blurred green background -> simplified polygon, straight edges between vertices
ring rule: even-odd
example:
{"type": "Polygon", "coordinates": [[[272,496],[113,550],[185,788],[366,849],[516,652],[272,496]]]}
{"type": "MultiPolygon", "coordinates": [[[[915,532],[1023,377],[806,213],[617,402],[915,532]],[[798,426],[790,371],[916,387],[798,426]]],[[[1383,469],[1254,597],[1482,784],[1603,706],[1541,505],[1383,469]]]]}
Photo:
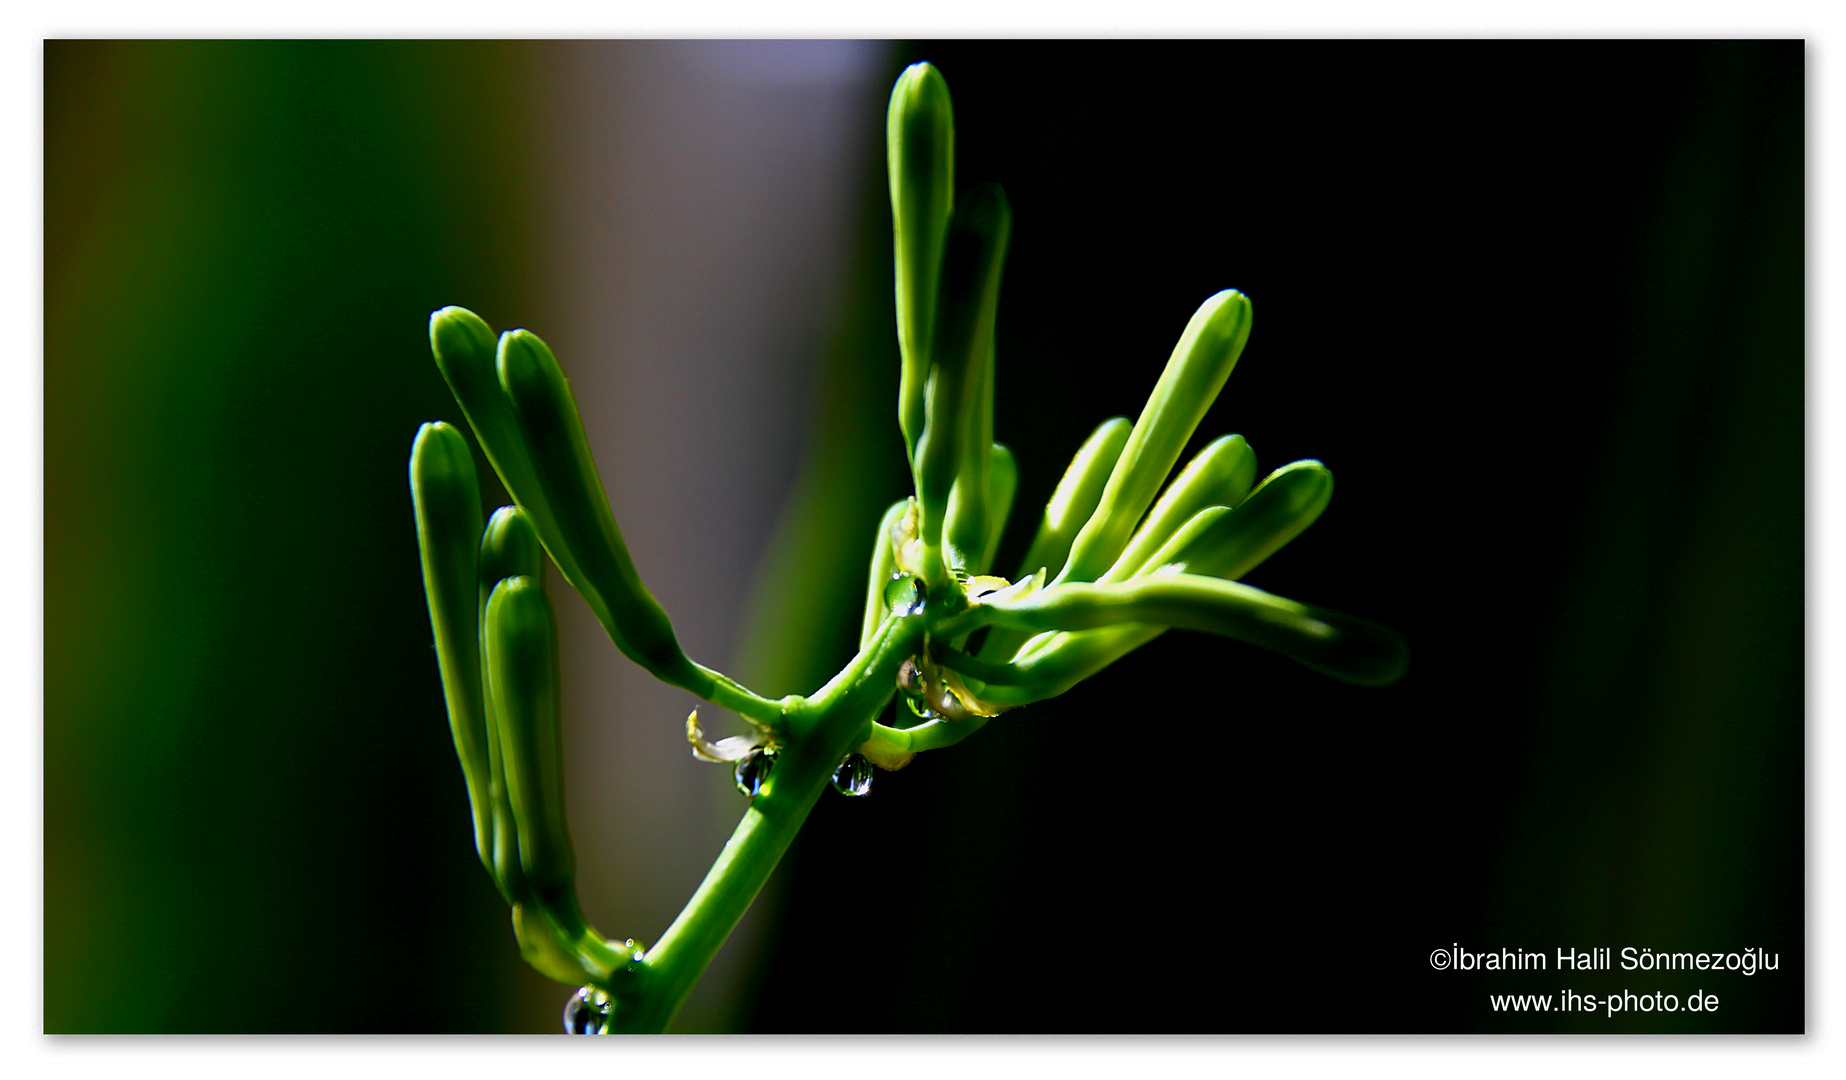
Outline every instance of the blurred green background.
{"type": "MultiPolygon", "coordinates": [[[[1243,431],[1266,467],[1319,456],[1341,480],[1329,514],[1252,581],[1397,626],[1413,644],[1412,674],[1391,691],[1354,691],[1212,638],[1173,634],[1080,689],[878,781],[871,800],[827,800],[681,1022],[688,1031],[1796,1031],[1804,1026],[1802,646],[1803,48],[1800,42],[499,43],[48,41],[45,54],[45,1030],[53,1032],[552,1031],[567,993],[520,964],[501,903],[475,861],[422,606],[403,460],[418,422],[458,416],[427,355],[426,313],[451,302],[546,335],[570,369],[635,559],[695,654],[776,693],[809,688],[841,661],[872,522],[902,487],[880,120],[891,77],[910,58],[936,61],[956,94],[962,179],[1002,181],[1018,216],[1001,309],[998,434],[1022,462],[1021,507],[1000,562],[1014,561],[1070,452],[1100,418],[1137,409],[1188,312],[1218,287],[1248,291],[1260,317],[1247,355],[1198,437],[1243,431]],[[1487,1014],[1485,990],[1694,989],[1679,978],[1493,981],[1431,972],[1427,952],[1456,940],[1472,948],[1641,947],[1779,951],[1778,974],[1703,981],[1726,1002],[1715,1017],[1511,1018],[1487,1014]],[[903,940],[863,940],[869,912],[903,917],[903,940]]],[[[572,809],[588,911],[605,931],[657,938],[742,809],[721,771],[690,762],[677,726],[689,702],[643,684],[563,597],[572,809]]]]}

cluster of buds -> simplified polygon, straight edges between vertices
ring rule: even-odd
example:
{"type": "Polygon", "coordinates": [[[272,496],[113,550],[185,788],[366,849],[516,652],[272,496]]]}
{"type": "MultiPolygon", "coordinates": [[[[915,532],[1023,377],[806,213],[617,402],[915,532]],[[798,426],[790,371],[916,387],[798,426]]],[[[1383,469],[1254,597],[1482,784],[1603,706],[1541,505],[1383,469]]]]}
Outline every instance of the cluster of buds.
{"type": "Polygon", "coordinates": [[[1013,455],[993,441],[995,313],[1012,218],[998,186],[982,184],[955,198],[953,113],[946,85],[933,66],[918,63],[899,77],[886,124],[896,252],[898,332],[903,363],[899,408],[916,494],[889,507],[875,539],[861,640],[868,644],[885,618],[927,612],[926,647],[899,670],[898,688],[919,723],[876,726],[859,751],[885,768],[900,768],[916,752],[956,742],[1002,711],[1058,695],[1172,627],[1207,630],[1266,647],[1347,681],[1378,686],[1401,677],[1408,654],[1399,636],[1376,624],[1283,599],[1236,581],[1314,522],[1331,498],[1332,474],[1317,460],[1294,461],[1257,483],[1256,457],[1243,436],[1227,435],[1204,447],[1169,484],[1168,478],[1242,353],[1251,328],[1251,304],[1235,289],[1213,295],[1193,314],[1139,417],[1105,420],[1079,449],[1049,502],[1015,582],[989,574],[1018,484],[1013,455]]]}
{"type": "Polygon", "coordinates": [[[1255,454],[1240,435],[1208,443],[1168,484],[1168,478],[1236,364],[1251,330],[1250,301],[1232,289],[1210,297],[1191,318],[1139,417],[1106,420],[1079,449],[1047,505],[1014,580],[991,573],[1019,483],[1014,455],[994,440],[995,319],[1012,215],[1003,191],[989,183],[955,196],[953,114],[945,81],[929,64],[906,70],[893,92],[887,126],[902,367],[898,411],[915,493],[889,506],[874,535],[858,656],[813,696],[766,699],[690,659],[632,563],[591,455],[575,399],[552,350],[525,329],[497,335],[475,314],[454,306],[433,313],[430,329],[434,358],[488,459],[514,500],[482,524],[481,495],[469,446],[456,426],[430,422],[415,437],[410,468],[425,586],[452,733],[473,813],[478,856],[509,905],[523,955],[546,976],[585,986],[566,1009],[567,1030],[605,1030],[619,1012],[626,1029],[663,1026],[763,883],[824,784],[854,797],[869,791],[872,765],[899,769],[919,752],[956,743],[1004,711],[1059,695],[1170,628],[1200,629],[1258,645],[1350,682],[1377,686],[1399,678],[1408,660],[1403,640],[1386,628],[1265,593],[1237,581],[1313,522],[1331,498],[1331,473],[1317,460],[1290,463],[1258,483],[1255,454]],[[660,679],[740,715],[750,733],[710,741],[692,713],[685,732],[697,758],[733,764],[739,789],[756,801],[699,892],[652,950],[602,937],[581,915],[564,806],[556,625],[542,582],[546,554],[584,599],[620,652],[660,679]],[[912,716],[891,726],[875,720],[894,695],[912,716]]]}
{"type": "Polygon", "coordinates": [[[521,954],[539,971],[561,981],[608,986],[643,956],[634,940],[611,942],[585,921],[575,892],[575,860],[565,814],[556,623],[543,587],[544,552],[528,515],[517,506],[501,506],[482,528],[480,492],[471,453],[459,430],[438,421],[422,426],[413,444],[410,473],[425,584],[453,740],[472,807],[477,855],[510,907],[521,954]]]}

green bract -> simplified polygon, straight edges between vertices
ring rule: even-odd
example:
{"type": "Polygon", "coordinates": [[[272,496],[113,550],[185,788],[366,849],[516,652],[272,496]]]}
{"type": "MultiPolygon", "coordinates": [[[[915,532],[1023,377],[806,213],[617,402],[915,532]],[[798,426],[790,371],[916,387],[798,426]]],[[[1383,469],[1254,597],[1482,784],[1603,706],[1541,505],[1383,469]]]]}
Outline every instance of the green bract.
{"type": "Polygon", "coordinates": [[[1078,450],[1043,511],[1026,557],[1013,580],[989,575],[1020,479],[1013,453],[994,441],[995,320],[1011,224],[1011,207],[997,185],[977,185],[955,198],[953,117],[946,82],[927,63],[907,69],[893,90],[887,126],[896,259],[897,327],[902,363],[898,410],[915,489],[886,510],[872,539],[858,656],[812,695],[769,700],[688,658],[629,555],[598,474],[570,386],[552,350],[525,329],[496,335],[478,316],[453,306],[434,313],[429,331],[436,360],[488,459],[515,500],[483,523],[476,469],[462,433],[442,422],[423,425],[411,450],[411,486],[433,633],[455,746],[474,816],[477,853],[512,910],[522,954],[546,976],[583,986],[571,1028],[659,1032],[748,907],[830,780],[848,794],[864,793],[865,762],[900,769],[914,754],[955,744],[1004,712],[1061,694],[1171,628],[1204,631],[1262,647],[1354,684],[1385,685],[1402,676],[1408,657],[1402,638],[1378,625],[1272,595],[1237,581],[1312,523],[1331,499],[1332,475],[1317,460],[1287,464],[1256,485],[1256,456],[1241,435],[1217,437],[1167,480],[1239,358],[1252,326],[1250,300],[1230,289],[1209,297],[1188,322],[1138,418],[1105,420],[1078,450]],[[652,949],[605,938],[584,922],[574,890],[575,864],[565,815],[555,620],[541,582],[545,553],[597,615],[617,650],[661,679],[741,714],[754,730],[712,743],[689,717],[687,736],[700,759],[732,763],[751,802],[735,834],[689,903],[652,949]],[[878,719],[899,698],[891,724],[878,719]]]}

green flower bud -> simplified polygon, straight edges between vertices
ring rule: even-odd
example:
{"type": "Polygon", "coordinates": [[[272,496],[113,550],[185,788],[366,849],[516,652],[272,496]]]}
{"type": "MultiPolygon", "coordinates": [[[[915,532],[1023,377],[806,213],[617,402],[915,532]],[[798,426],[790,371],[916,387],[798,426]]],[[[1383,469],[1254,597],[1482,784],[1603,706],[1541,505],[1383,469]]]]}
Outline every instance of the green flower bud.
{"type": "MultiPolygon", "coordinates": [[[[516,506],[502,506],[491,517],[481,539],[478,598],[481,626],[486,627],[486,610],[493,588],[507,578],[526,577],[542,583],[544,551],[527,515],[516,506]]],[[[494,829],[492,870],[504,897],[512,903],[527,890],[520,862],[516,820],[511,806],[500,724],[491,694],[486,699],[488,765],[494,829]]],[[[485,633],[481,642],[483,670],[487,670],[485,633]]]]}
{"type": "Polygon", "coordinates": [[[929,375],[931,338],[935,328],[937,295],[945,244],[954,201],[954,134],[952,106],[946,82],[932,65],[922,62],[905,69],[893,89],[887,112],[887,154],[894,232],[898,334],[902,361],[899,396],[899,420],[912,461],[926,421],[925,393],[929,375]]]}
{"type": "Polygon", "coordinates": [[[958,477],[967,476],[960,531],[963,551],[980,549],[989,533],[986,514],[989,433],[976,431],[982,393],[987,391],[984,369],[989,358],[1001,273],[1011,226],[1010,209],[999,187],[989,184],[973,189],[954,214],[943,263],[941,297],[926,399],[926,421],[914,454],[925,579],[933,583],[943,580],[941,545],[945,539],[945,520],[949,496],[958,477]]]}
{"type": "Polygon", "coordinates": [[[1235,580],[1244,576],[1311,525],[1328,505],[1332,492],[1332,475],[1321,462],[1312,459],[1295,462],[1275,471],[1234,509],[1214,508],[1199,513],[1145,562],[1141,572],[1148,573],[1170,565],[1191,573],[1235,580]]]}
{"type": "MultiPolygon", "coordinates": [[[[1046,506],[1040,525],[1017,577],[1023,579],[1042,569],[1051,577],[1061,571],[1073,540],[1095,510],[1114,465],[1129,437],[1132,424],[1124,417],[1114,417],[1099,425],[1078,449],[1046,506]]],[[[979,652],[983,658],[1008,659],[1032,635],[997,627],[990,631],[979,652]]]]}
{"type": "Polygon", "coordinates": [[[1275,651],[1342,680],[1368,686],[1387,685],[1401,677],[1408,663],[1407,647],[1396,633],[1368,621],[1287,600],[1241,583],[1183,573],[1107,585],[1067,584],[992,605],[996,624],[1036,630],[1081,631],[1128,624],[1196,629],[1224,635],[1275,651]]]}
{"type": "Polygon", "coordinates": [[[1110,476],[1095,513],[1073,543],[1069,560],[1055,581],[1093,581],[1115,562],[1183,449],[1224,384],[1241,353],[1250,331],[1251,311],[1248,299],[1236,290],[1224,290],[1206,301],[1190,319],[1110,476]]]}
{"type": "Polygon", "coordinates": [[[596,613],[618,648],[636,663],[665,680],[702,694],[709,693],[710,677],[697,670],[681,651],[666,613],[645,587],[628,553],[594,463],[574,397],[553,353],[538,337],[523,329],[501,335],[498,365],[501,386],[512,407],[531,460],[536,481],[552,514],[551,523],[535,517],[533,524],[560,565],[596,613]]]}
{"type": "Polygon", "coordinates": [[[499,507],[489,519],[482,536],[480,558],[480,578],[485,588],[481,598],[483,606],[493,585],[506,578],[520,576],[542,579],[545,552],[528,515],[515,505],[499,507]]]}
{"type": "Polygon", "coordinates": [[[1019,475],[1016,458],[1008,447],[993,443],[989,462],[988,505],[989,533],[985,549],[978,561],[978,568],[970,573],[985,574],[993,566],[1017,492],[1019,475]]]}
{"type": "MultiPolygon", "coordinates": [[[[1083,631],[1044,633],[1020,650],[1009,670],[969,672],[987,679],[983,698],[995,705],[1010,707],[1027,704],[1058,696],[1091,677],[1119,659],[1162,635],[1168,627],[1130,623],[1083,631]]],[[[1010,630],[1004,632],[1032,635],[1031,630],[1010,630]]],[[[1003,632],[998,626],[991,633],[1003,632]]]]}
{"type": "Polygon", "coordinates": [[[986,501],[978,511],[970,507],[965,493],[972,488],[971,470],[965,470],[952,489],[946,514],[948,525],[947,558],[950,566],[970,576],[986,574],[1003,533],[1017,486],[1017,464],[1009,449],[998,444],[990,444],[986,471],[986,501]],[[964,548],[963,543],[972,543],[972,525],[978,514],[986,518],[986,530],[978,545],[964,548]]]}
{"type": "MultiPolygon", "coordinates": [[[[430,330],[432,350],[437,364],[489,460],[509,493],[533,516],[542,533],[551,513],[534,472],[528,451],[512,407],[501,386],[497,370],[497,346],[493,330],[473,312],[452,305],[431,313],[430,330]]],[[[569,577],[573,569],[560,562],[569,577]]]]}
{"type": "Polygon", "coordinates": [[[1147,568],[1148,561],[1171,537],[1201,509],[1213,506],[1234,507],[1246,497],[1255,479],[1256,459],[1242,435],[1232,435],[1215,440],[1196,456],[1165,490],[1122,554],[1098,583],[1126,580],[1147,568]]]}
{"type": "Polygon", "coordinates": [[[1103,491],[1129,437],[1133,425],[1124,417],[1114,417],[1099,425],[1077,451],[1047,504],[1040,527],[1017,576],[1024,577],[1042,568],[1054,579],[1063,568],[1073,540],[1091,517],[1101,499],[1103,491]]]}
{"type": "Polygon", "coordinates": [[[560,703],[555,626],[550,605],[538,581],[522,576],[501,581],[492,592],[486,614],[487,664],[510,800],[516,821],[521,869],[537,896],[555,916],[574,909],[574,855],[566,821],[563,782],[560,703]]]}
{"type": "Polygon", "coordinates": [[[481,665],[477,641],[476,564],[481,518],[480,495],[472,454],[460,431],[444,422],[422,424],[413,442],[409,471],[424,583],[451,732],[472,809],[477,853],[491,874],[493,870],[493,828],[481,665]]]}

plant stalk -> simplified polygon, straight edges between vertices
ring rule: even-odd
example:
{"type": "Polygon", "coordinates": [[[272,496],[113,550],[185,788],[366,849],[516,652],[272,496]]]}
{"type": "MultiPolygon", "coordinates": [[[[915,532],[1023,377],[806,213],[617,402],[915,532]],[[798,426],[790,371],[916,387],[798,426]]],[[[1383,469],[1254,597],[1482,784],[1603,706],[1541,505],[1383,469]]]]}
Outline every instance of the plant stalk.
{"type": "Polygon", "coordinates": [[[887,617],[869,643],[842,672],[811,698],[792,698],[784,705],[785,741],[760,794],[755,797],[723,851],[683,910],[641,963],[628,984],[611,988],[615,1004],[607,1030],[611,1033],[659,1033],[668,1027],[692,988],[760,892],[829,783],[841,760],[868,736],[873,722],[894,694],[897,668],[920,648],[926,617],[920,613],[887,617]]]}

